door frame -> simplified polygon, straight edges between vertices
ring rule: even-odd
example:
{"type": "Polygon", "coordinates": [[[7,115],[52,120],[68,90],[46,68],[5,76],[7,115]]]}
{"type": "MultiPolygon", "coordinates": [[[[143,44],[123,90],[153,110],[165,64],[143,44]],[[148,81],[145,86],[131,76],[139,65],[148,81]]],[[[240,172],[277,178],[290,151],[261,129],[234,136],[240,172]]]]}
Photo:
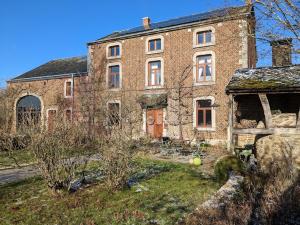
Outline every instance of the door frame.
{"type": "MultiPolygon", "coordinates": [[[[156,108],[158,109],[162,109],[163,111],[163,132],[162,137],[167,137],[168,129],[167,131],[166,120],[167,109],[166,107],[164,108],[156,108]]],[[[143,122],[142,126],[143,126],[142,128],[144,136],[145,135],[147,135],[147,110],[151,110],[151,108],[147,109],[143,109],[143,122]]]]}

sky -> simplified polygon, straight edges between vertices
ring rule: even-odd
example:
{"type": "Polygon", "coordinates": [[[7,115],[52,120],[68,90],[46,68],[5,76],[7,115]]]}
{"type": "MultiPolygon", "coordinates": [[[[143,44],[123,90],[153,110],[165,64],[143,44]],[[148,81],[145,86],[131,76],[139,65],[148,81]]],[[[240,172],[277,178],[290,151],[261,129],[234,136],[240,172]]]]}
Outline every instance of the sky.
{"type": "Polygon", "coordinates": [[[5,87],[6,81],[51,60],[56,59],[69,57],[86,55],[87,51],[86,43],[95,40],[112,32],[126,29],[141,25],[143,17],[149,16],[152,22],[157,22],[169,19],[229,6],[239,5],[243,4],[243,0],[153,0],[149,1],[143,0],[116,0],[112,1],[92,0],[0,0],[0,87],[5,87]]]}

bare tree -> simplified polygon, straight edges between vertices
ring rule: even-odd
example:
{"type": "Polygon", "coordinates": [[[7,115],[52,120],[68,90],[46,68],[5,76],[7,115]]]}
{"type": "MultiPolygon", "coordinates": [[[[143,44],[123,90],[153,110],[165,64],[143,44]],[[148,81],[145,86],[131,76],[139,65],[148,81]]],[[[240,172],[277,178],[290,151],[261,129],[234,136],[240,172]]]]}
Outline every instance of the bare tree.
{"type": "MultiPolygon", "coordinates": [[[[177,75],[175,75],[172,81],[172,87],[168,89],[169,103],[170,113],[172,113],[172,118],[169,118],[169,125],[174,126],[178,126],[179,134],[178,140],[183,141],[183,127],[186,125],[191,123],[191,116],[194,114],[189,110],[190,108],[189,100],[193,98],[193,86],[189,85],[189,80],[187,80],[191,78],[191,72],[193,67],[191,65],[187,65],[182,72],[177,75]]],[[[177,74],[174,70],[172,74],[177,74]]]]}

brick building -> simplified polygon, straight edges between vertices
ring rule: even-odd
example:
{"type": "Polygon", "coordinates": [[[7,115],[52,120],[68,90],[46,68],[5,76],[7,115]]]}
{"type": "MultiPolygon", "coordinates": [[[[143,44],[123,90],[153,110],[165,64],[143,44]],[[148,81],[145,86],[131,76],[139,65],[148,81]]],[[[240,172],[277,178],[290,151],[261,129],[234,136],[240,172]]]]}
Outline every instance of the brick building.
{"type": "MultiPolygon", "coordinates": [[[[88,89],[93,89],[93,98],[88,99],[96,112],[105,109],[112,118],[106,125],[116,125],[125,129],[129,127],[134,136],[139,137],[147,134],[154,138],[168,137],[189,140],[197,138],[208,139],[214,142],[225,142],[227,138],[228,120],[228,97],[225,93],[225,87],[236,70],[240,68],[250,68],[255,67],[256,60],[255,31],[255,19],[253,8],[249,6],[243,6],[212,11],[151,24],[150,18],[143,18],[141,26],[120,32],[115,32],[88,44],[88,71],[83,69],[74,69],[66,71],[61,66],[56,74],[63,74],[63,76],[54,76],[51,70],[44,74],[36,69],[36,77],[29,75],[28,80],[26,74],[9,81],[9,88],[23,89],[15,99],[14,109],[17,115],[17,105],[21,98],[26,95],[38,96],[40,100],[41,122],[48,123],[52,108],[55,110],[57,95],[65,99],[66,88],[72,86],[72,96],[69,103],[74,107],[81,104],[77,98],[87,94],[81,90],[79,78],[88,80],[91,85],[88,89]]],[[[85,60],[77,58],[77,63],[84,67],[82,63],[87,64],[85,60]]],[[[73,62],[73,58],[61,61],[73,62]]],[[[13,122],[16,126],[17,116],[13,122]]]]}
{"type": "Polygon", "coordinates": [[[239,68],[255,67],[256,59],[256,51],[254,35],[255,18],[251,7],[246,6],[235,8],[230,8],[179,18],[152,24],[150,18],[144,18],[141,26],[129,30],[113,33],[88,44],[89,55],[91,62],[91,76],[99,78],[99,85],[108,105],[118,109],[122,117],[136,118],[134,132],[137,136],[147,134],[158,139],[164,136],[172,138],[182,138],[186,140],[191,140],[197,137],[203,139],[225,142],[227,138],[228,120],[228,98],[225,93],[225,88],[234,72],[239,68]]]}
{"type": "Polygon", "coordinates": [[[64,113],[67,119],[71,120],[75,111],[78,111],[79,88],[80,81],[87,78],[87,57],[72,57],[74,58],[60,59],[51,61],[8,81],[8,94],[12,100],[10,103],[10,107],[12,110],[10,121],[12,132],[15,132],[27,118],[36,120],[35,122],[51,129],[52,123],[55,116],[59,113],[64,113]]]}

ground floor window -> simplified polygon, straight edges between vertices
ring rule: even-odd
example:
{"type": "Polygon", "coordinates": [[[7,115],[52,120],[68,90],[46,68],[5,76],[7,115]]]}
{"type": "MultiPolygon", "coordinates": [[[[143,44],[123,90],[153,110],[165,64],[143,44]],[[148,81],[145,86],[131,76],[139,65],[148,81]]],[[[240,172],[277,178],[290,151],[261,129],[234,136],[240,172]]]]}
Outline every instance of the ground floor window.
{"type": "Polygon", "coordinates": [[[213,97],[200,97],[202,98],[195,99],[195,108],[194,123],[194,127],[201,129],[212,129],[216,126],[214,124],[215,122],[215,115],[214,106],[213,108],[214,101],[213,97]]]}

